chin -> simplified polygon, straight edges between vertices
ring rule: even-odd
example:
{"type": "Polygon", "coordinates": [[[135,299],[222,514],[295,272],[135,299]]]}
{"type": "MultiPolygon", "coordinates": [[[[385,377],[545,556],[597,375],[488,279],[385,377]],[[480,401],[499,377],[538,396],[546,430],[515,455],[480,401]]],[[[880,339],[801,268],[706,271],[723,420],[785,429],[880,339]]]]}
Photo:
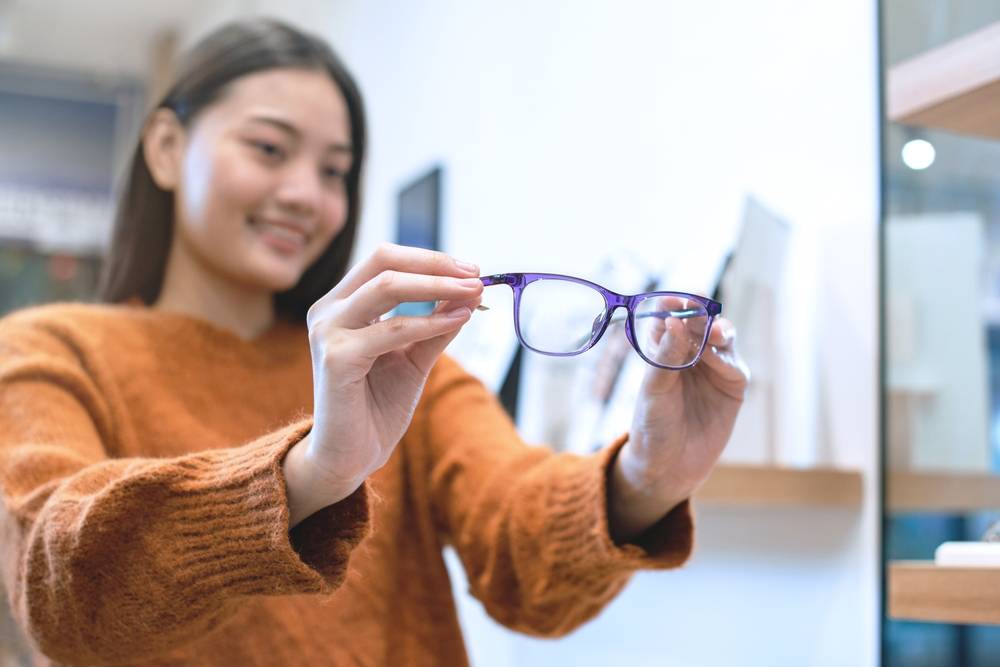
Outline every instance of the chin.
{"type": "Polygon", "coordinates": [[[304,272],[297,267],[282,270],[274,267],[257,267],[244,276],[244,280],[255,288],[272,293],[284,292],[296,287],[304,272]]]}
{"type": "Polygon", "coordinates": [[[269,253],[258,254],[254,253],[246,258],[244,265],[244,275],[247,280],[260,288],[273,292],[287,291],[297,284],[308,267],[305,263],[305,257],[277,257],[269,253]]]}
{"type": "Polygon", "coordinates": [[[284,292],[290,290],[296,286],[301,278],[302,273],[300,272],[293,275],[282,276],[278,275],[262,276],[262,281],[267,289],[273,293],[284,292]]]}

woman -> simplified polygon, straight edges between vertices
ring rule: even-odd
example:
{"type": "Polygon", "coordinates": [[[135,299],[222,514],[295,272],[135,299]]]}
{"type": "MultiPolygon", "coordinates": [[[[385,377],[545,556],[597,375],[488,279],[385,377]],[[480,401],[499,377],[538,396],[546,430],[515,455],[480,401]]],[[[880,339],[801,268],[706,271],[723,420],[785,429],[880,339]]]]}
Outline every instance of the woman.
{"type": "Polygon", "coordinates": [[[732,325],[717,320],[701,364],[680,374],[649,368],[630,433],[592,457],[561,455],[525,446],[493,396],[442,352],[478,306],[483,288],[477,267],[434,252],[388,245],[346,270],[357,224],[365,132],[361,99],[351,77],[323,42],[274,21],[255,21],[226,26],[196,46],[144,128],[124,192],[108,266],[104,305],[51,305],[18,312],[0,320],[0,488],[3,494],[3,565],[13,609],[40,656],[65,664],[222,665],[465,664],[466,658],[441,549],[451,542],[464,562],[472,590],[495,619],[522,632],[550,636],[566,633],[597,613],[637,569],[678,567],[691,551],[692,530],[687,498],[707,476],[728,438],[748,380],[732,347],[732,325]],[[382,317],[403,301],[439,301],[428,317],[382,317]]]}

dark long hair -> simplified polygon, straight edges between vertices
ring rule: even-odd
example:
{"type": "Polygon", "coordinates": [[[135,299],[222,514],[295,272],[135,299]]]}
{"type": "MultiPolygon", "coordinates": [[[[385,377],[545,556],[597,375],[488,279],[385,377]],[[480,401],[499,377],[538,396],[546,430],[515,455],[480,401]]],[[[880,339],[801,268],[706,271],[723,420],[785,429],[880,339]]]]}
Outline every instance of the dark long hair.
{"type": "MultiPolygon", "coordinates": [[[[169,108],[186,127],[198,113],[219,98],[233,81],[248,74],[273,68],[294,67],[326,72],[346,99],[351,124],[352,166],[346,177],[347,209],[346,224],[319,258],[309,267],[294,288],[274,295],[276,313],[283,318],[304,321],[309,307],[345,275],[353,247],[359,215],[360,179],[365,149],[365,120],[361,95],[352,77],[327,42],[275,20],[258,18],[231,23],[215,31],[196,44],[181,61],[175,82],[155,109],[169,108]]],[[[145,161],[141,136],[129,168],[116,215],[110,250],[104,266],[99,295],[104,302],[120,302],[137,297],[149,306],[156,301],[161,290],[173,233],[174,213],[174,194],[157,187],[145,161]]]]}

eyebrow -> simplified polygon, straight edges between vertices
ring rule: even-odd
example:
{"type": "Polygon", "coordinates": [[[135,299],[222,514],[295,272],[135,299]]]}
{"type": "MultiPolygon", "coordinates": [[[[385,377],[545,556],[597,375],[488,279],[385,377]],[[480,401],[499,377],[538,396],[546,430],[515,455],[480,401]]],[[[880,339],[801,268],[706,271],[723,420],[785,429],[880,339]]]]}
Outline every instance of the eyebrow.
{"type": "MultiPolygon", "coordinates": [[[[287,121],[277,117],[266,115],[256,115],[248,119],[252,122],[256,122],[270,125],[296,138],[301,137],[301,132],[292,124],[287,121]]],[[[332,143],[328,147],[328,151],[353,154],[353,150],[350,144],[332,143]]]]}

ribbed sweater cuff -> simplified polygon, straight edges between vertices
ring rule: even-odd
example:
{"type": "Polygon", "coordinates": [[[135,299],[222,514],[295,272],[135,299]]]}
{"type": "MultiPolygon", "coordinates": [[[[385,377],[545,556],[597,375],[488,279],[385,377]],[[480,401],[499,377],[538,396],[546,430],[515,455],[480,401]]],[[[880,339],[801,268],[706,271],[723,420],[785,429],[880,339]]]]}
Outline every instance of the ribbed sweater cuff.
{"type": "Polygon", "coordinates": [[[289,449],[310,431],[312,423],[310,418],[288,426],[240,448],[210,452],[177,460],[189,473],[176,483],[166,502],[171,506],[161,509],[174,522],[175,566],[169,569],[183,579],[178,583],[195,597],[217,595],[271,595],[332,592],[345,578],[350,553],[369,531],[368,497],[364,485],[349,497],[302,522],[289,535],[289,514],[282,462],[289,449]],[[328,533],[320,539],[315,534],[319,527],[328,533]]]}
{"type": "Polygon", "coordinates": [[[615,543],[610,535],[608,512],[608,485],[612,467],[618,453],[627,440],[627,433],[598,453],[583,458],[580,465],[574,467],[561,477],[558,491],[554,500],[563,506],[566,521],[575,524],[566,526],[566,538],[575,533],[585,538],[576,540],[568,557],[593,562],[598,567],[609,572],[645,569],[667,569],[681,566],[689,557],[693,548],[693,519],[689,501],[684,501],[632,542],[620,545],[615,543]]]}

